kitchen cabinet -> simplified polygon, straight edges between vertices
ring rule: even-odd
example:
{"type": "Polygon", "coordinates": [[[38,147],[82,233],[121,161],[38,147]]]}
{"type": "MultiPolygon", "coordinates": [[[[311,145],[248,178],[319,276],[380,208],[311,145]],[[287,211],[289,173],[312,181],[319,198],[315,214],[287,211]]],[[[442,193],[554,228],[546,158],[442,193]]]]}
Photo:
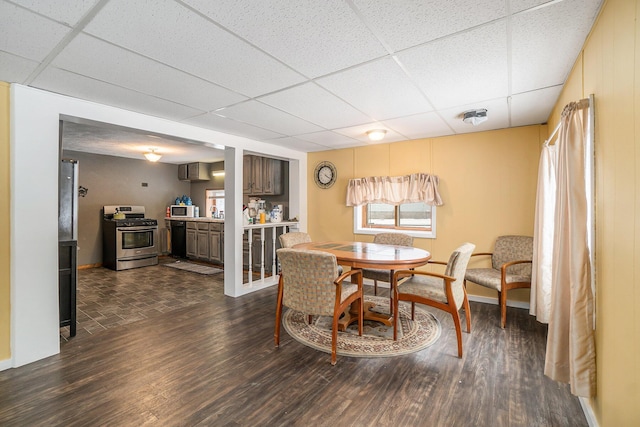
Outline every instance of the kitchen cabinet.
{"type": "Polygon", "coordinates": [[[196,163],[182,164],[178,166],[178,179],[184,181],[207,181],[210,179],[209,172],[210,167],[209,164],[200,162],[194,162],[196,163]]]}
{"type": "Polygon", "coordinates": [[[209,260],[209,224],[207,223],[202,224],[198,222],[197,227],[197,251],[196,256],[198,259],[209,260]]]}
{"type": "Polygon", "coordinates": [[[197,253],[198,249],[197,242],[197,230],[195,222],[187,222],[186,239],[186,252],[187,258],[197,258],[197,253]]]}
{"type": "Polygon", "coordinates": [[[257,156],[248,155],[243,157],[243,194],[252,195],[280,195],[283,191],[282,161],[274,159],[257,156]]]}
{"type": "Polygon", "coordinates": [[[192,221],[186,220],[186,250],[186,254],[187,258],[224,264],[224,222],[192,221]]]}
{"type": "Polygon", "coordinates": [[[223,236],[224,224],[216,223],[210,224],[210,228],[208,236],[209,240],[209,260],[215,262],[223,263],[224,257],[224,245],[223,236]]]}

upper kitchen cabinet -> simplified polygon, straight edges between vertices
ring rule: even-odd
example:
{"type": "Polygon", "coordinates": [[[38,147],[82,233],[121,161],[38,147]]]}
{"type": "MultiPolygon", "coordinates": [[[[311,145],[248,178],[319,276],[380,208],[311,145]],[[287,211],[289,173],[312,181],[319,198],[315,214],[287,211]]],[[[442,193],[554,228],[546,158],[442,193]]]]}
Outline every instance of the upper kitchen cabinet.
{"type": "Polygon", "coordinates": [[[283,171],[282,161],[275,159],[257,156],[248,155],[243,157],[243,194],[250,195],[281,195],[283,192],[283,171]]]}
{"type": "Polygon", "coordinates": [[[182,164],[178,166],[178,179],[184,181],[207,181],[210,179],[209,172],[209,166],[207,163],[195,162],[197,163],[182,164]]]}

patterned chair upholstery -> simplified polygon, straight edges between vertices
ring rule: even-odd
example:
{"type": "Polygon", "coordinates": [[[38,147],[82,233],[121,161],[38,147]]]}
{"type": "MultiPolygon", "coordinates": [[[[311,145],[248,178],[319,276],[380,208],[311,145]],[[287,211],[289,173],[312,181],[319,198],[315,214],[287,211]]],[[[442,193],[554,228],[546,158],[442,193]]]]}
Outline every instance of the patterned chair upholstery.
{"type": "Polygon", "coordinates": [[[511,289],[531,287],[531,274],[533,250],[533,238],[528,236],[507,235],[498,237],[493,252],[472,254],[478,256],[482,255],[491,256],[492,268],[478,268],[468,269],[465,276],[465,286],[467,281],[496,290],[498,293],[501,316],[501,327],[504,328],[506,324],[506,313],[507,291],[511,289]]]}
{"type": "Polygon", "coordinates": [[[467,294],[464,285],[464,279],[468,263],[476,246],[470,243],[465,243],[452,252],[447,263],[436,261],[429,261],[429,264],[436,264],[447,265],[444,274],[439,274],[416,270],[400,270],[395,272],[395,277],[398,284],[395,289],[394,330],[394,340],[397,339],[397,329],[399,313],[398,309],[399,301],[409,301],[412,305],[411,315],[414,320],[415,303],[425,304],[448,312],[452,315],[456,331],[458,346],[458,357],[462,357],[462,335],[459,309],[464,306],[466,320],[467,332],[470,333],[471,327],[471,316],[467,294]],[[399,281],[407,276],[407,280],[399,281]]]}
{"type": "MultiPolygon", "coordinates": [[[[413,237],[405,234],[397,233],[379,233],[374,238],[373,243],[382,244],[403,246],[412,247],[413,245],[413,237]]],[[[393,274],[393,270],[377,269],[363,269],[363,277],[374,281],[374,295],[377,295],[377,282],[379,281],[391,283],[391,277],[393,274]]]]}
{"type": "Polygon", "coordinates": [[[331,364],[335,366],[336,360],[338,321],[341,315],[352,303],[357,302],[360,315],[358,319],[359,332],[362,336],[363,322],[363,298],[361,270],[353,270],[338,276],[338,267],[335,255],[318,251],[283,248],[276,251],[282,267],[278,288],[275,331],[275,344],[278,348],[283,306],[305,313],[311,322],[311,316],[332,316],[332,341],[331,364]],[[354,276],[355,283],[344,282],[345,279],[354,276]]]}
{"type": "Polygon", "coordinates": [[[302,243],[308,243],[312,241],[311,237],[307,233],[301,232],[290,232],[279,235],[279,241],[282,248],[291,248],[296,245],[302,243]]]}
{"type": "MultiPolygon", "coordinates": [[[[287,232],[289,233],[281,234],[279,237],[280,246],[283,248],[292,248],[297,244],[313,242],[309,234],[302,232],[287,232]]],[[[343,272],[343,267],[338,264],[338,275],[341,275],[343,272]]]]}

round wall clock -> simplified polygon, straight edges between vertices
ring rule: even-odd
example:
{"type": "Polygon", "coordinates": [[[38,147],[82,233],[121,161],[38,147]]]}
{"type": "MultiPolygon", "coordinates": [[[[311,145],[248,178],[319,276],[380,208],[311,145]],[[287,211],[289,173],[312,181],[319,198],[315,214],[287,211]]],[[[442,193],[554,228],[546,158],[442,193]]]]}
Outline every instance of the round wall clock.
{"type": "Polygon", "coordinates": [[[314,180],[318,187],[325,189],[331,187],[335,183],[337,176],[336,166],[332,163],[327,161],[322,161],[316,166],[314,174],[314,180]]]}

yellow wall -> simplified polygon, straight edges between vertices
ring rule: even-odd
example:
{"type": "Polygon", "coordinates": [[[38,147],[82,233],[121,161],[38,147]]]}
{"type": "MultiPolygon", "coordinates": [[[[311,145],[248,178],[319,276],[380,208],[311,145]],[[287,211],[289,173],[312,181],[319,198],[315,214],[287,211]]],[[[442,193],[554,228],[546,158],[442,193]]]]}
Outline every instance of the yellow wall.
{"type": "Polygon", "coordinates": [[[609,0],[605,4],[577,62],[550,119],[557,123],[564,105],[593,94],[595,99],[596,195],[596,304],[597,396],[591,403],[599,423],[603,427],[640,425],[640,292],[640,86],[640,42],[640,0],[609,0]]]}
{"type": "MultiPolygon", "coordinates": [[[[10,242],[10,226],[9,203],[1,203],[0,208],[0,361],[9,359],[10,355],[10,242]]],[[[10,168],[9,149],[9,114],[10,84],[0,81],[0,200],[10,201],[10,179],[9,172],[10,168]]]]}
{"type": "MultiPolygon", "coordinates": [[[[445,205],[437,208],[437,239],[414,239],[414,245],[432,252],[433,259],[446,261],[452,250],[466,241],[476,244],[478,250],[488,251],[492,249],[496,236],[506,234],[518,234],[533,235],[533,221],[538,163],[541,144],[548,133],[546,125],[539,125],[429,139],[424,139],[308,154],[308,231],[314,240],[350,240],[371,241],[374,236],[353,234],[353,209],[346,207],[346,191],[348,180],[357,177],[389,175],[393,176],[419,172],[431,173],[440,176],[439,189],[445,205]],[[313,180],[313,173],[317,163],[325,160],[331,161],[336,165],[338,176],[336,183],[329,189],[318,189],[313,180]]],[[[472,284],[469,289],[470,294],[497,297],[496,292],[472,284]]],[[[509,294],[511,300],[528,301],[528,290],[516,290],[509,294]]]]}

